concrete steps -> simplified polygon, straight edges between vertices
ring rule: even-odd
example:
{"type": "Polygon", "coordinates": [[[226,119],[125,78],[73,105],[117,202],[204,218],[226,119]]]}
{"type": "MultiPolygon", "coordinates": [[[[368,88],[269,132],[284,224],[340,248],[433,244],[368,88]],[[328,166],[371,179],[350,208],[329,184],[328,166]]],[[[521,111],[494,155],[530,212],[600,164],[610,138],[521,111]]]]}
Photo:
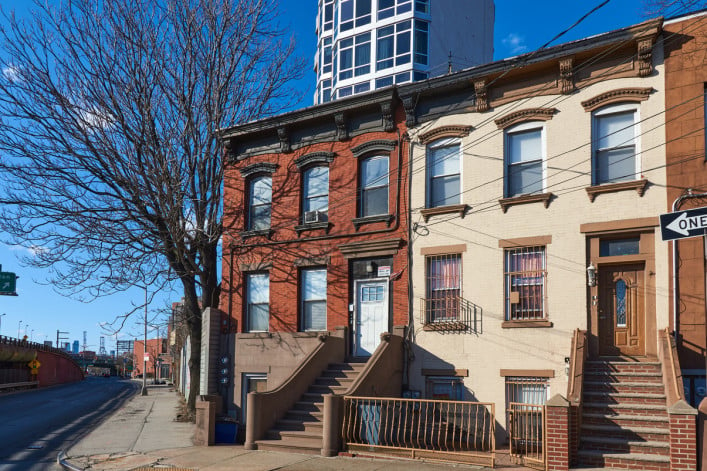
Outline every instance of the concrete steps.
{"type": "Polygon", "coordinates": [[[321,453],[323,428],[323,395],[334,393],[342,393],[349,389],[366,364],[358,361],[350,363],[331,363],[327,368],[314,382],[282,419],[278,420],[274,427],[267,432],[265,439],[256,441],[257,449],[273,451],[293,452],[319,455],[321,453]]]}
{"type": "Polygon", "coordinates": [[[602,358],[588,361],[585,370],[582,422],[580,433],[580,448],[578,454],[579,468],[589,467],[630,469],[652,471],[670,471],[669,457],[670,447],[668,417],[660,363],[653,361],[638,361],[621,358],[602,358]]]}

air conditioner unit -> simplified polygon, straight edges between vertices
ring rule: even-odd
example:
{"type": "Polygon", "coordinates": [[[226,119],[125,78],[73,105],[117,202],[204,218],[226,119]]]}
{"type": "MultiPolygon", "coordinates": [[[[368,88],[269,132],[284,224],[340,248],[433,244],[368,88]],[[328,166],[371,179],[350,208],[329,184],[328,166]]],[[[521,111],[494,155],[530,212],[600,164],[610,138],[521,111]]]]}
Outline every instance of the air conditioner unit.
{"type": "Polygon", "coordinates": [[[320,222],[320,212],[318,211],[306,211],[304,214],[304,223],[313,223],[320,222]]]}

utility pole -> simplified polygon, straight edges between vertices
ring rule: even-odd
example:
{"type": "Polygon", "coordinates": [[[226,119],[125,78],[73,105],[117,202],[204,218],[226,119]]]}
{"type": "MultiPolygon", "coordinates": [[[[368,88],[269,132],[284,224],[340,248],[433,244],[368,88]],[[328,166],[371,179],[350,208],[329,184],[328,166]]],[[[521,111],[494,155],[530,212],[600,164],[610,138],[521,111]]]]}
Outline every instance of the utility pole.
{"type": "Polygon", "coordinates": [[[2,317],[7,315],[5,314],[7,313],[3,313],[1,314],[0,315],[0,337],[1,335],[1,325],[2,317]]]}
{"type": "Polygon", "coordinates": [[[68,336],[69,332],[66,332],[58,330],[57,329],[56,346],[59,350],[61,348],[60,343],[61,340],[68,340],[68,336]],[[66,337],[63,336],[65,333],[66,337]]]}

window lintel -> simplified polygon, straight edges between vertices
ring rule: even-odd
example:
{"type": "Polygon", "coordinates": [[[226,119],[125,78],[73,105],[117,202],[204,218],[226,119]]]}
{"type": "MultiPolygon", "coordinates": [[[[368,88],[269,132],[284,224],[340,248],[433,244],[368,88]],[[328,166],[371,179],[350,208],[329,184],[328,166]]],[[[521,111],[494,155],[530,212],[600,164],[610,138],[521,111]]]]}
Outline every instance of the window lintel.
{"type": "Polygon", "coordinates": [[[554,115],[559,111],[555,108],[529,108],[527,109],[519,110],[508,114],[500,118],[495,120],[495,122],[499,129],[506,129],[518,123],[530,121],[546,121],[552,119],[554,115]]]}
{"type": "Polygon", "coordinates": [[[442,126],[423,133],[419,137],[420,143],[424,145],[428,144],[436,140],[444,138],[461,138],[469,135],[473,128],[472,126],[454,125],[450,125],[446,126],[442,126]]]}
{"type": "Polygon", "coordinates": [[[239,170],[243,178],[248,178],[254,175],[262,173],[271,174],[275,173],[279,167],[279,165],[274,163],[265,162],[251,164],[239,170]]]}
{"type": "Polygon", "coordinates": [[[634,87],[630,88],[623,88],[609,91],[602,93],[580,103],[588,113],[609,104],[624,102],[633,102],[635,103],[647,100],[651,94],[655,91],[652,87],[634,87]]]}
{"type": "Polygon", "coordinates": [[[320,151],[317,152],[313,152],[303,155],[299,157],[295,160],[295,164],[300,171],[311,165],[320,164],[327,165],[334,161],[335,153],[332,152],[320,151]]]}
{"type": "Polygon", "coordinates": [[[397,145],[397,141],[391,140],[380,139],[378,140],[368,141],[352,148],[351,149],[353,156],[357,158],[363,157],[378,152],[388,155],[391,151],[395,149],[397,145]]]}

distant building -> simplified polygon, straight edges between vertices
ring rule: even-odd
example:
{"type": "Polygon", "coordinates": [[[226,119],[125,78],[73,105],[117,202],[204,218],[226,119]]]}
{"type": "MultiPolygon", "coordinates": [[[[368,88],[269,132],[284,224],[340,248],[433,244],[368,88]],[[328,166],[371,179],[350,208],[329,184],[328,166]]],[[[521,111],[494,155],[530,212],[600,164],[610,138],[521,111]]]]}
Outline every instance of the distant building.
{"type": "Polygon", "coordinates": [[[44,345],[49,347],[53,347],[53,342],[48,340],[47,340],[43,342],[44,345]]]}
{"type": "Polygon", "coordinates": [[[63,342],[62,345],[62,349],[68,351],[66,352],[71,352],[71,344],[68,342],[63,342]]]}
{"type": "Polygon", "coordinates": [[[147,339],[147,348],[144,348],[144,340],[134,340],[133,364],[134,366],[133,371],[135,375],[142,375],[146,368],[148,378],[156,378],[169,379],[170,375],[171,357],[168,352],[167,347],[168,342],[166,338],[158,338],[156,339],[147,339]],[[154,374],[159,367],[159,374],[154,374]],[[147,361],[145,361],[145,351],[147,354],[147,361]]]}
{"type": "Polygon", "coordinates": [[[493,39],[495,8],[493,0],[371,0],[319,0],[316,30],[318,42],[314,68],[317,75],[317,86],[313,102],[317,104],[393,85],[421,80],[492,61],[493,55],[493,39]]]}
{"type": "Polygon", "coordinates": [[[78,340],[74,340],[73,342],[72,349],[71,348],[72,353],[77,354],[79,353],[79,342],[78,340]]]}

